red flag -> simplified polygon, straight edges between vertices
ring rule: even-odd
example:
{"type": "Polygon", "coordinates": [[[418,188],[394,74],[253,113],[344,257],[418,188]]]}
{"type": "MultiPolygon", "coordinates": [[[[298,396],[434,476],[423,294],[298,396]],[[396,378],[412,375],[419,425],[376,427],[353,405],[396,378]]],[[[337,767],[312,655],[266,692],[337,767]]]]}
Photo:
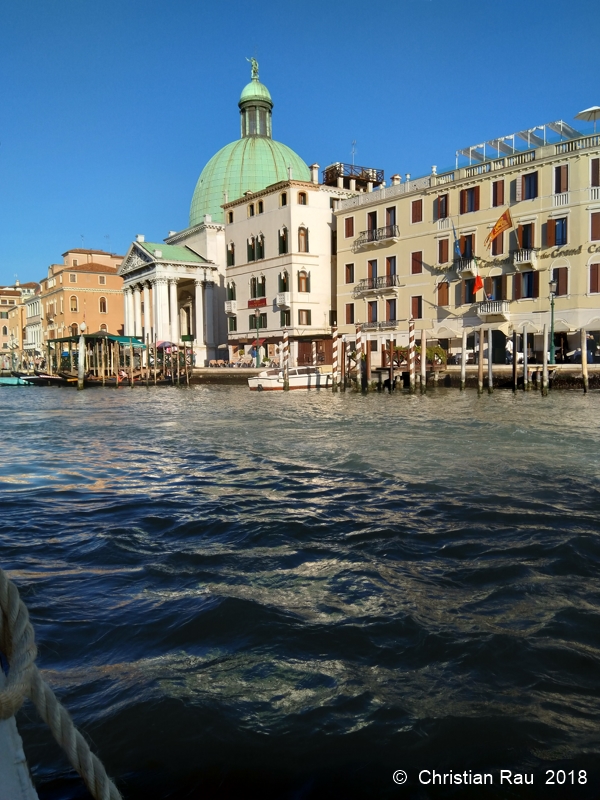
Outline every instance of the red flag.
{"type": "Polygon", "coordinates": [[[481,276],[477,275],[474,282],[473,291],[474,294],[481,289],[483,289],[484,284],[482,279],[481,276]]]}
{"type": "Polygon", "coordinates": [[[513,227],[513,224],[509,209],[507,209],[500,217],[484,241],[484,246],[489,249],[493,241],[504,231],[513,227]]]}

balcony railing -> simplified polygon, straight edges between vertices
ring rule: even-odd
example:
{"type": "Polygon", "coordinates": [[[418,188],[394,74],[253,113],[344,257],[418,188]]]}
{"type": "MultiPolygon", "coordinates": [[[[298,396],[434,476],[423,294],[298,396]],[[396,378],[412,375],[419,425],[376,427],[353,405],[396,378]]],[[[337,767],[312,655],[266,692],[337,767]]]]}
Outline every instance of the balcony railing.
{"type": "Polygon", "coordinates": [[[554,207],[559,207],[569,205],[569,191],[560,193],[553,195],[553,203],[554,207]]]}
{"type": "Polygon", "coordinates": [[[361,232],[359,238],[354,243],[354,247],[357,248],[370,244],[374,244],[392,239],[398,238],[400,234],[398,225],[390,225],[361,232]]]}
{"type": "Polygon", "coordinates": [[[355,295],[359,295],[368,292],[373,292],[384,291],[388,289],[396,287],[400,285],[399,276],[395,275],[385,275],[380,277],[364,279],[359,282],[355,287],[354,292],[355,295]]]}
{"type": "Polygon", "coordinates": [[[448,217],[444,217],[446,218],[441,218],[437,220],[437,229],[440,230],[449,230],[450,226],[450,218],[448,217]]]}
{"type": "Polygon", "coordinates": [[[290,298],[290,291],[286,292],[278,292],[276,299],[276,305],[281,309],[289,309],[291,301],[290,298]]]}
{"type": "Polygon", "coordinates": [[[366,322],[361,324],[361,331],[387,330],[394,329],[398,326],[398,320],[388,320],[386,321],[366,322]]]}
{"type": "Polygon", "coordinates": [[[530,266],[535,269],[537,268],[538,252],[539,248],[521,248],[513,252],[513,263],[515,267],[530,266]]]}
{"type": "Polygon", "coordinates": [[[225,310],[225,315],[237,315],[237,300],[228,300],[224,302],[225,310]]]}
{"type": "Polygon", "coordinates": [[[495,317],[499,316],[509,320],[510,314],[510,305],[508,301],[504,300],[499,300],[497,301],[487,301],[479,304],[478,309],[478,315],[480,318],[495,317]]]}
{"type": "Polygon", "coordinates": [[[476,277],[479,273],[476,259],[473,257],[466,257],[455,260],[455,270],[459,276],[463,277],[465,276],[476,277]]]}
{"type": "Polygon", "coordinates": [[[595,187],[590,187],[590,201],[596,201],[600,200],[600,187],[597,187],[593,186],[595,187]]]}

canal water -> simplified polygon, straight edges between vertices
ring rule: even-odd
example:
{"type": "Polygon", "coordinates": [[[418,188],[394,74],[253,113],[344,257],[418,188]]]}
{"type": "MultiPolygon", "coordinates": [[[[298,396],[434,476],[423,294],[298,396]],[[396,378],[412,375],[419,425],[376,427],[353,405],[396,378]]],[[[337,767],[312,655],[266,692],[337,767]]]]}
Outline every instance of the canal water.
{"type": "MultiPolygon", "coordinates": [[[[128,800],[152,798],[468,798],[597,798],[600,794],[598,763],[600,744],[600,393],[477,394],[440,389],[423,396],[313,393],[257,394],[240,387],[97,390],[3,388],[0,563],[16,581],[30,610],[39,645],[38,663],[128,800]],[[428,784],[434,774],[492,775],[493,785],[428,784]],[[533,784],[500,783],[502,769],[532,777],[533,784]],[[392,775],[403,769],[407,782],[397,786],[392,775]]],[[[41,800],[88,797],[30,704],[17,719],[41,800]]]]}

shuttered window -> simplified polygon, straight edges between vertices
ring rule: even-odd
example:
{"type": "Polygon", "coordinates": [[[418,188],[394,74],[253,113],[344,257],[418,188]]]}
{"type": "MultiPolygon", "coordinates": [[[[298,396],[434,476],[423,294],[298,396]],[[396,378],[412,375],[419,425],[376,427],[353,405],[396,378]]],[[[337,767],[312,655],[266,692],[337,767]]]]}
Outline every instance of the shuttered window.
{"type": "Polygon", "coordinates": [[[591,214],[591,240],[596,241],[600,240],[600,212],[596,212],[591,214]]]}
{"type": "Polygon", "coordinates": [[[411,212],[411,219],[412,223],[417,223],[422,222],[423,218],[423,203],[422,199],[412,201],[411,212]]]}
{"type": "Polygon", "coordinates": [[[556,222],[554,219],[550,219],[547,221],[546,232],[546,242],[548,247],[553,247],[556,243],[556,222]]]}
{"type": "Polygon", "coordinates": [[[412,296],[411,299],[411,315],[413,319],[418,319],[422,318],[422,296],[412,296]]]}
{"type": "Polygon", "coordinates": [[[445,281],[437,285],[437,302],[438,306],[445,306],[449,305],[449,283],[445,281]]]}
{"type": "Polygon", "coordinates": [[[446,219],[449,215],[449,198],[448,194],[444,194],[439,196],[436,201],[436,219],[446,219]]]}
{"type": "Polygon", "coordinates": [[[438,243],[438,263],[443,264],[449,262],[449,239],[441,239],[438,243]]]}
{"type": "Polygon", "coordinates": [[[493,207],[503,206],[504,202],[504,180],[494,181],[492,187],[492,203],[493,207]]]}
{"type": "Polygon", "coordinates": [[[493,240],[491,249],[492,255],[497,256],[503,254],[504,250],[504,246],[503,242],[504,238],[504,232],[502,232],[493,240]]]}
{"type": "Polygon", "coordinates": [[[568,166],[566,165],[556,166],[554,172],[554,190],[556,194],[559,194],[568,191],[568,166]]]}
{"type": "Polygon", "coordinates": [[[522,182],[521,189],[521,196],[522,200],[534,199],[538,197],[538,172],[534,172],[522,176],[521,181],[522,182]]]}
{"type": "Polygon", "coordinates": [[[345,238],[349,238],[354,236],[354,217],[350,217],[345,219],[345,238]]]}
{"type": "Polygon", "coordinates": [[[422,273],[422,251],[418,251],[411,254],[411,274],[418,274],[422,273]]]}
{"type": "Polygon", "coordinates": [[[478,211],[480,207],[480,186],[476,186],[471,188],[461,190],[460,195],[460,213],[463,214],[478,211]]]}
{"type": "Polygon", "coordinates": [[[354,263],[350,264],[345,264],[345,284],[354,283],[354,263]]]}
{"type": "Polygon", "coordinates": [[[591,160],[591,186],[596,187],[600,186],[600,158],[595,158],[591,160]]]}
{"type": "Polygon", "coordinates": [[[345,305],[345,312],[346,324],[354,324],[354,303],[350,303],[345,305]]]}
{"type": "Polygon", "coordinates": [[[600,293],[600,263],[592,263],[590,266],[590,285],[589,289],[590,293],[600,293]]]}
{"type": "Polygon", "coordinates": [[[367,305],[367,322],[377,322],[378,318],[377,309],[378,311],[378,304],[376,300],[374,301],[369,301],[367,305]]]}
{"type": "Polygon", "coordinates": [[[520,273],[516,273],[513,279],[514,299],[517,300],[521,299],[522,293],[522,276],[520,273]]]}
{"type": "Polygon", "coordinates": [[[566,296],[568,293],[568,267],[561,267],[553,269],[553,277],[557,282],[556,296],[566,296]]]}

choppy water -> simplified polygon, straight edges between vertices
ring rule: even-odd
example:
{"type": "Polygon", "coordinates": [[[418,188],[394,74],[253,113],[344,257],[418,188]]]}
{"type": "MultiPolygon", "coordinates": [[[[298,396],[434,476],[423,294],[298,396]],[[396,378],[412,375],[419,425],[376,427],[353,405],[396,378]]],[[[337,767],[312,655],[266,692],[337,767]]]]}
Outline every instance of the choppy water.
{"type": "MultiPolygon", "coordinates": [[[[491,397],[442,389],[421,398],[403,395],[255,394],[243,388],[197,387],[190,389],[109,390],[3,389],[0,562],[18,583],[31,612],[40,649],[39,663],[127,798],[415,798],[595,798],[599,796],[600,665],[600,394],[555,393],[548,397],[497,392],[491,397]],[[422,785],[417,778],[420,769],[493,774],[492,788],[422,785]],[[499,785],[500,768],[534,775],[534,786],[499,785]],[[546,786],[546,769],[565,769],[567,787],[546,786]],[[396,787],[391,775],[403,768],[409,782],[396,787]],[[586,770],[587,784],[579,784],[579,770],[586,770]]],[[[18,722],[42,800],[87,797],[31,707],[23,709],[18,722]]]]}

